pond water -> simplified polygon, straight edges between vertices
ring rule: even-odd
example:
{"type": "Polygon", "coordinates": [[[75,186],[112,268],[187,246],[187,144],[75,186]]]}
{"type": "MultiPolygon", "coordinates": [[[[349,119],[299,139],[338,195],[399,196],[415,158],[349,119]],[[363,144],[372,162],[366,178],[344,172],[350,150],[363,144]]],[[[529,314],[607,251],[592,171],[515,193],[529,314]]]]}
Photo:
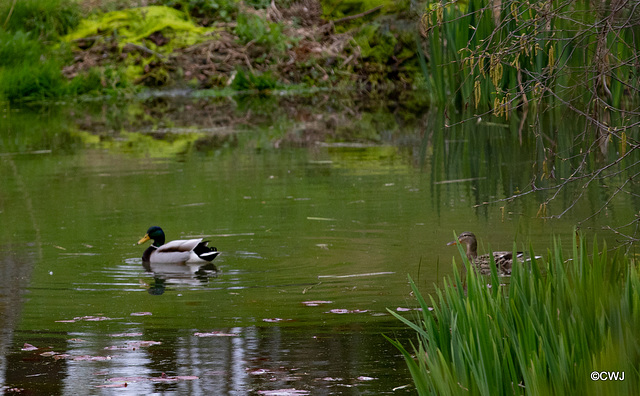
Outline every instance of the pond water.
{"type": "MultiPolygon", "coordinates": [[[[544,255],[556,237],[565,244],[572,239],[574,225],[608,200],[606,194],[592,193],[569,214],[556,221],[538,218],[542,196],[529,196],[511,204],[473,205],[505,197],[527,186],[537,154],[535,138],[521,140],[509,127],[490,124],[442,128],[444,121],[432,112],[398,111],[397,102],[382,110],[363,106],[342,117],[317,104],[256,114],[255,108],[199,100],[105,107],[83,111],[62,106],[44,111],[6,109],[0,149],[0,286],[1,336],[0,387],[28,394],[111,394],[125,390],[138,395],[177,391],[190,394],[314,394],[398,394],[415,392],[403,359],[381,334],[407,341],[414,338],[386,309],[416,316],[408,275],[428,294],[451,273],[454,258],[460,266],[459,251],[446,245],[458,231],[475,231],[483,251],[528,244],[544,255]],[[203,236],[222,252],[214,262],[220,271],[214,273],[177,265],[143,269],[141,256],[145,246],[134,245],[152,224],[162,226],[169,240],[203,236]],[[241,126],[215,123],[223,118],[247,118],[241,126]],[[325,115],[321,124],[315,110],[325,115]]],[[[584,223],[592,227],[632,218],[639,205],[627,196],[607,205],[606,215],[584,223]]],[[[567,193],[556,206],[568,205],[574,195],[567,193]]]]}

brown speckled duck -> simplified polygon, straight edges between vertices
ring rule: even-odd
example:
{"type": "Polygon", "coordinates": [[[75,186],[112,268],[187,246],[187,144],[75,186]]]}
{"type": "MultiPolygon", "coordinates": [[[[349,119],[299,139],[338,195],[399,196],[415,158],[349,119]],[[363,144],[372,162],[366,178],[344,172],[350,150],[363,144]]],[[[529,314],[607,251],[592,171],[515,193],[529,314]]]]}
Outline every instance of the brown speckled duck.
{"type": "MultiPolygon", "coordinates": [[[[479,273],[486,275],[489,275],[491,271],[490,266],[491,262],[490,255],[486,254],[478,256],[477,251],[477,243],[476,236],[470,232],[463,232],[458,236],[457,240],[448,243],[447,245],[455,245],[460,244],[466,246],[466,255],[470,262],[474,264],[479,273]]],[[[499,275],[510,275],[511,273],[513,261],[514,261],[513,252],[507,251],[497,251],[492,253],[493,257],[497,267],[497,271],[499,275]]],[[[519,262],[523,262],[523,253],[517,252],[516,260],[519,262]]]]}

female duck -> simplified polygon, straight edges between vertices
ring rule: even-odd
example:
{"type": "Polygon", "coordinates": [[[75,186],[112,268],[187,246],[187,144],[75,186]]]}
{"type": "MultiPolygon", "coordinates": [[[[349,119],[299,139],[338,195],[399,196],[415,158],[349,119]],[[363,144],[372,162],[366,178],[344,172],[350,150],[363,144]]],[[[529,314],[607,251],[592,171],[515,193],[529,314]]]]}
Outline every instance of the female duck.
{"type": "Polygon", "coordinates": [[[213,261],[219,254],[216,248],[207,246],[208,241],[203,241],[202,238],[185,240],[175,240],[165,244],[165,235],[162,229],[158,226],[154,226],[149,228],[145,236],[137,242],[141,244],[149,240],[153,240],[153,244],[145,250],[142,257],[143,262],[156,263],[205,263],[213,261]]]}
{"type": "MultiPolygon", "coordinates": [[[[487,275],[491,273],[491,256],[488,254],[478,256],[477,251],[477,241],[475,235],[470,232],[464,232],[459,235],[456,241],[449,242],[447,245],[455,245],[460,244],[466,246],[466,254],[469,262],[474,264],[480,273],[487,275]]],[[[510,275],[514,261],[513,252],[501,251],[492,253],[497,269],[499,275],[510,275]]],[[[523,262],[523,254],[519,251],[515,258],[518,262],[523,262]]]]}

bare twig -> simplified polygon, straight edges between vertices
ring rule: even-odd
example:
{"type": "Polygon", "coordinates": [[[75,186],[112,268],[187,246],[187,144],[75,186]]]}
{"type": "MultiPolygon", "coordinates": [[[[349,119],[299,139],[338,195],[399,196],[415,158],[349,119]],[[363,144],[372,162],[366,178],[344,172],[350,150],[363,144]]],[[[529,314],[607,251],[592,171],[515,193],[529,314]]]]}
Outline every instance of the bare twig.
{"type": "Polygon", "coordinates": [[[162,59],[166,57],[165,56],[155,51],[154,51],[143,45],[131,43],[127,43],[126,45],[125,43],[125,47],[133,48],[162,59]]]}
{"type": "Polygon", "coordinates": [[[383,4],[378,6],[371,9],[358,14],[348,16],[335,20],[331,21],[335,24],[338,24],[366,16],[377,11],[383,7],[383,4]]]}
{"type": "Polygon", "coordinates": [[[3,29],[6,29],[9,21],[11,17],[15,6],[17,2],[17,0],[14,0],[7,16],[3,25],[3,29]]]}

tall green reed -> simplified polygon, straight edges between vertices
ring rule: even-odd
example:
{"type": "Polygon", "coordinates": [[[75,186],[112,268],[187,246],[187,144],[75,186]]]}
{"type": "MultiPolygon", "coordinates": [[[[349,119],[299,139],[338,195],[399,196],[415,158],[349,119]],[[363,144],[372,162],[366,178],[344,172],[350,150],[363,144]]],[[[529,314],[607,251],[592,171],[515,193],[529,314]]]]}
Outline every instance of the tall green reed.
{"type": "MultiPolygon", "coordinates": [[[[489,278],[468,270],[466,277],[466,293],[458,271],[427,301],[412,281],[411,286],[422,309],[422,316],[413,321],[391,312],[416,332],[417,341],[408,349],[397,340],[390,340],[404,355],[419,394],[464,394],[481,395],[524,394],[537,395],[588,394],[637,394],[640,389],[640,277],[635,259],[615,252],[610,258],[605,245],[601,251],[595,243],[590,255],[584,239],[574,242],[572,259],[565,260],[562,249],[556,244],[544,263],[534,259],[529,265],[515,266],[508,285],[501,284],[495,269],[489,278]],[[590,376],[593,371],[624,372],[625,381],[593,381],[590,376]]],[[[465,265],[469,265],[462,252],[465,265]]]]}
{"type": "Polygon", "coordinates": [[[638,8],[623,2],[595,2],[588,0],[568,1],[564,0],[540,1],[504,0],[500,1],[478,0],[447,2],[434,0],[428,2],[420,23],[429,66],[422,69],[427,81],[427,89],[435,103],[490,109],[496,114],[509,115],[511,109],[519,105],[553,105],[560,101],[585,108],[603,107],[602,102],[613,108],[630,109],[637,102],[639,74],[635,63],[640,50],[638,8]]]}

